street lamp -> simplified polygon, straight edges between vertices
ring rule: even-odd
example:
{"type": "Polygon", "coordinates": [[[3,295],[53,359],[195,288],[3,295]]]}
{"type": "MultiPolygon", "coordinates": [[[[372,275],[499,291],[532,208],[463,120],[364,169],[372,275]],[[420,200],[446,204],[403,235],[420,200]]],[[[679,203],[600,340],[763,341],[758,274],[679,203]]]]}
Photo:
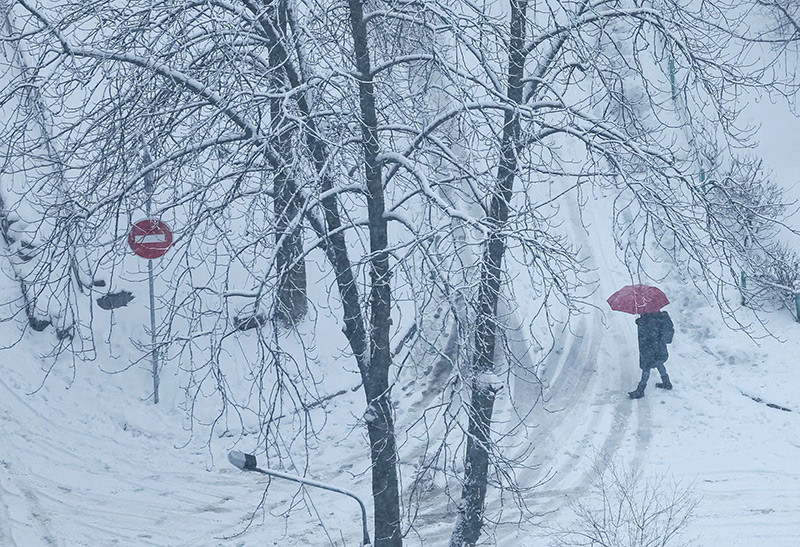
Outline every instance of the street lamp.
{"type": "Polygon", "coordinates": [[[370,545],[371,543],[368,530],[366,508],[362,500],[354,493],[335,486],[269,469],[263,469],[258,467],[255,455],[243,453],[237,450],[233,450],[228,453],[228,459],[230,463],[239,469],[245,471],[254,471],[265,475],[277,477],[302,484],[308,486],[315,487],[345,495],[356,500],[360,506],[362,519],[363,545],[370,545]]]}

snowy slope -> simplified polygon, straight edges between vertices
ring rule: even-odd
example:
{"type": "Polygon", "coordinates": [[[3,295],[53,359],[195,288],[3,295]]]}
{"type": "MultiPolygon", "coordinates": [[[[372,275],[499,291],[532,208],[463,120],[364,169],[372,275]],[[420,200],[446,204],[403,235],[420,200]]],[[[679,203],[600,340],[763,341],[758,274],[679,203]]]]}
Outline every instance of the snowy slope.
{"type": "MultiPolygon", "coordinates": [[[[227,462],[226,453],[236,446],[249,452],[257,447],[252,435],[220,427],[214,434],[196,424],[193,435],[188,429],[179,391],[165,392],[160,405],[154,406],[148,397],[153,389],[146,363],[115,375],[101,370],[119,370],[130,364],[124,337],[95,362],[77,363],[74,378],[68,362],[62,358],[39,390],[49,360],[38,355],[51,345],[52,331],[40,333],[27,332],[19,343],[2,351],[0,362],[0,546],[30,547],[42,545],[84,546],[115,545],[263,545],[268,538],[273,545],[304,545],[327,544],[325,530],[318,523],[321,517],[335,539],[353,545],[360,536],[359,507],[322,494],[305,498],[294,484],[276,483],[270,487],[269,496],[259,511],[267,482],[260,477],[241,473],[227,462]]],[[[353,487],[347,469],[360,474],[359,485],[365,497],[369,492],[360,448],[364,441],[359,433],[348,434],[347,421],[359,411],[352,402],[361,395],[348,392],[351,400],[341,396],[337,407],[346,417],[310,444],[325,455],[321,476],[334,476],[344,487],[353,487]],[[345,447],[340,454],[337,442],[345,447]]],[[[144,313],[131,313],[127,321],[131,337],[143,332],[144,313]]],[[[3,341],[13,341],[20,337],[20,325],[13,322],[0,325],[3,341]]],[[[5,302],[16,297],[17,285],[3,276],[0,291],[5,302]]],[[[176,383],[168,366],[164,373],[167,387],[176,383]]],[[[354,375],[338,372],[343,382],[355,384],[354,375]]],[[[313,415],[322,420],[324,409],[313,415]]]]}
{"type": "MultiPolygon", "coordinates": [[[[635,326],[630,316],[605,312],[601,305],[608,292],[627,281],[602,235],[605,231],[602,198],[589,209],[587,239],[598,275],[597,308],[577,318],[563,335],[563,346],[548,359],[542,372],[547,403],[533,408],[527,440],[536,448],[530,458],[542,467],[522,473],[521,481],[534,484],[549,478],[528,499],[537,512],[556,511],[542,520],[497,527],[486,539],[502,545],[548,545],[550,526],[569,515],[567,500],[588,496],[591,467],[597,452],[649,474],[665,474],[693,485],[700,501],[691,530],[694,545],[791,546],[800,538],[800,399],[795,357],[800,351],[799,326],[785,313],[771,314],[769,328],[776,337],[753,341],[725,328],[715,308],[676,278],[663,284],[673,300],[670,309],[678,330],[668,366],[676,388],[672,393],[650,388],[642,401],[629,401],[624,395],[637,381],[635,326]],[[766,402],[789,408],[789,412],[767,406],[766,402]]],[[[54,545],[357,545],[359,536],[357,506],[328,494],[308,493],[284,516],[298,490],[293,485],[273,483],[263,511],[255,511],[264,493],[261,477],[239,473],[224,460],[229,448],[253,449],[247,438],[215,438],[209,447],[202,432],[190,437],[177,403],[154,406],[145,400],[149,379],[145,368],[135,367],[120,375],[106,375],[94,363],[78,364],[74,382],[68,367],[57,366],[41,390],[36,390],[42,378],[41,333],[26,333],[21,343],[4,351],[0,366],[1,443],[0,458],[0,544],[21,546],[54,545]]],[[[370,500],[362,429],[358,425],[362,394],[349,392],[327,403],[325,433],[311,446],[309,475],[354,489],[370,500]]],[[[424,511],[408,544],[444,545],[453,517],[439,504],[424,511]]],[[[536,400],[538,385],[521,377],[510,394],[519,402],[536,400]]],[[[18,324],[1,324],[6,341],[18,336],[18,324]]],[[[13,297],[14,283],[3,281],[4,295],[13,297]]],[[[411,402],[400,397],[399,416],[411,402]]],[[[340,384],[355,383],[353,374],[346,374],[340,384]]]]}
{"type": "Polygon", "coordinates": [[[601,209],[593,208],[588,232],[601,284],[595,302],[599,308],[581,321],[574,339],[567,343],[567,358],[557,366],[572,366],[572,387],[564,391],[563,371],[551,381],[552,403],[565,409],[540,421],[544,425],[543,448],[538,451],[554,475],[533,497],[540,510],[556,512],[502,536],[501,545],[548,545],[554,530],[569,526],[574,517],[569,506],[572,501],[595,499],[591,478],[595,463],[605,457],[614,465],[641,472],[645,478],[663,478],[691,491],[698,505],[687,533],[688,545],[793,546],[800,544],[800,397],[795,359],[800,349],[800,326],[786,312],[769,316],[767,327],[773,336],[755,340],[726,328],[718,312],[703,296],[675,275],[660,283],[673,301],[668,308],[678,329],[667,366],[676,389],[668,393],[654,388],[658,373],[653,373],[645,399],[630,402],[624,394],[638,382],[635,327],[632,317],[603,311],[602,301],[612,290],[628,282],[624,269],[607,258],[614,253],[596,234],[606,233],[601,209]]]}
{"type": "MultiPolygon", "coordinates": [[[[796,366],[800,348],[800,327],[785,311],[767,315],[770,336],[754,340],[726,328],[716,309],[675,273],[661,283],[672,300],[669,310],[678,329],[667,365],[676,389],[670,393],[654,389],[655,374],[644,400],[630,401],[625,395],[638,381],[634,318],[605,311],[604,298],[630,279],[616,259],[609,234],[607,201],[591,196],[583,227],[574,214],[568,229],[580,240],[596,274],[597,288],[584,315],[574,318],[541,370],[546,404],[532,407],[519,438],[521,452],[533,447],[528,462],[539,467],[520,472],[520,482],[538,486],[527,498],[532,509],[545,516],[517,524],[512,517],[487,533],[486,542],[510,547],[548,545],[553,527],[570,520],[569,501],[590,497],[592,466],[599,452],[646,475],[664,475],[694,487],[699,504],[689,530],[690,544],[701,546],[800,546],[800,377],[796,366]]],[[[150,383],[146,365],[110,376],[101,370],[124,370],[130,357],[119,340],[98,362],[76,363],[74,378],[69,363],[62,360],[39,390],[48,362],[39,355],[49,347],[50,333],[25,333],[20,342],[0,352],[0,546],[200,545],[354,546],[360,538],[358,508],[351,501],[274,481],[265,496],[265,479],[234,470],[224,458],[229,449],[254,450],[255,441],[238,430],[221,437],[202,429],[188,432],[179,394],[166,393],[159,407],[146,400],[150,383]]],[[[308,476],[358,491],[370,506],[368,465],[362,418],[363,394],[348,390],[359,383],[350,363],[336,360],[345,343],[332,312],[321,310],[317,360],[331,368],[324,390],[343,393],[312,414],[326,424],[318,438],[310,439],[308,476]]],[[[752,106],[750,116],[764,124],[762,150],[784,185],[797,190],[799,125],[780,108],[752,106]]],[[[455,517],[439,495],[424,505],[407,545],[445,545],[455,517]]],[[[396,391],[400,427],[414,417],[414,409],[436,393],[438,375],[396,391]]],[[[523,410],[542,395],[539,383],[522,371],[498,403],[498,420],[511,411],[510,398],[523,410]]],[[[146,321],[143,308],[125,318],[122,333],[129,335],[146,321]]],[[[0,323],[0,337],[8,346],[20,336],[19,323],[0,323]]],[[[19,287],[2,275],[0,285],[3,302],[13,300],[19,287]]],[[[525,303],[535,298],[519,285],[518,324],[525,326],[525,303]]],[[[525,354],[529,343],[524,328],[510,338],[519,356],[525,354]]],[[[402,449],[405,461],[413,461],[417,448],[410,442],[402,449]]],[[[499,503],[489,493],[492,510],[499,503]]]]}

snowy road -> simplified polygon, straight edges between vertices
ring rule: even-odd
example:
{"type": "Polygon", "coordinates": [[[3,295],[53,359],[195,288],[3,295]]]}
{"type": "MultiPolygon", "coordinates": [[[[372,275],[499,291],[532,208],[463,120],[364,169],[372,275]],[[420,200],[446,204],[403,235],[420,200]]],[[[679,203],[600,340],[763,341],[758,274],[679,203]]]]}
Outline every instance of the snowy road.
{"type": "Polygon", "coordinates": [[[105,544],[139,544],[143,545],[192,544],[190,526],[175,526],[189,515],[226,512],[231,493],[231,478],[219,473],[207,473],[196,458],[164,447],[156,435],[139,431],[126,422],[113,424],[114,416],[79,414],[80,409],[59,401],[63,405],[45,405],[41,399],[27,397],[0,380],[0,399],[11,408],[3,409],[3,448],[0,465],[0,514],[4,514],[3,544],[23,547],[39,545],[98,545],[98,540],[105,544]],[[110,439],[106,434],[116,428],[119,434],[110,439]],[[56,414],[56,406],[63,408],[64,414],[56,414]],[[35,406],[45,407],[41,412],[35,406]]]}
{"type": "MultiPolygon", "coordinates": [[[[0,463],[0,537],[4,546],[119,544],[124,545],[251,545],[263,537],[274,538],[275,544],[329,545],[331,540],[313,525],[316,515],[299,513],[292,521],[277,517],[295,489],[273,487],[266,517],[256,519],[256,529],[237,539],[223,539],[243,529],[262,494],[260,483],[216,460],[214,468],[202,443],[177,451],[174,424],[180,422],[180,414],[141,403],[118,409],[107,407],[117,394],[124,401],[122,388],[98,375],[78,379],[70,390],[64,390],[57,375],[41,393],[28,395],[38,374],[18,375],[12,370],[1,379],[4,445],[0,463]],[[94,409],[80,394],[93,393],[98,405],[94,409]],[[154,422],[151,412],[162,415],[154,422]]],[[[614,456],[621,452],[643,454],[647,447],[650,418],[648,403],[633,405],[623,396],[635,378],[630,318],[605,317],[595,310],[573,320],[560,348],[549,357],[541,373],[547,403],[530,406],[541,398],[541,384],[530,375],[531,363],[519,370],[511,392],[517,412],[526,414],[527,440],[518,450],[534,447],[526,462],[538,468],[520,472],[521,484],[545,483],[533,492],[530,505],[538,512],[553,511],[564,503],[564,496],[580,495],[586,488],[591,462],[598,451],[614,456]]],[[[441,392],[441,383],[451,371],[442,359],[423,378],[427,385],[417,387],[408,413],[427,407],[441,392]]],[[[453,517],[439,509],[427,517],[424,542],[428,546],[445,544],[453,517]]],[[[325,459],[315,471],[323,476],[339,476],[343,483],[353,465],[325,459]]],[[[358,520],[351,507],[339,507],[331,513],[325,505],[323,518],[327,526],[358,520]]],[[[502,545],[519,545],[526,530],[497,529],[502,545]]],[[[529,361],[528,340],[510,335],[513,353],[529,361]]],[[[340,447],[343,454],[358,447],[359,439],[355,437],[340,447]]],[[[369,482],[359,473],[357,489],[366,490],[369,482]]],[[[512,409],[500,399],[497,416],[512,409]]],[[[33,369],[39,361],[30,355],[23,360],[33,369]]],[[[599,307],[605,287],[597,293],[599,307]]],[[[359,393],[353,397],[357,409],[359,393]]]]}
{"type": "MultiPolygon", "coordinates": [[[[599,218],[589,217],[593,230],[582,227],[577,213],[572,216],[572,233],[585,236],[581,242],[588,268],[598,274],[597,289],[590,299],[592,306],[583,314],[572,318],[567,328],[561,333],[556,346],[535,375],[535,351],[527,334],[527,318],[523,309],[499,311],[501,316],[509,317],[508,344],[518,362],[511,370],[511,393],[500,393],[493,420],[499,435],[515,446],[506,453],[509,458],[522,458],[522,466],[515,477],[521,486],[534,488],[527,496],[528,508],[538,514],[551,514],[573,499],[585,495],[589,488],[593,465],[601,454],[610,461],[635,469],[641,465],[646,455],[651,437],[650,399],[633,402],[627,398],[627,391],[635,387],[639,375],[635,326],[631,315],[606,313],[605,297],[629,282],[620,266],[609,260],[608,244],[599,240],[599,234],[608,229],[599,218]]],[[[498,526],[486,540],[508,547],[529,544],[531,536],[547,518],[518,526],[514,517],[506,517],[512,524],[498,526]]],[[[429,526],[424,545],[447,545],[450,526],[435,526],[436,522],[452,520],[454,515],[443,510],[441,504],[434,503],[424,511],[424,520],[429,526]]],[[[500,502],[490,489],[488,496],[489,513],[500,510],[500,502]]],[[[437,392],[441,375],[431,375],[427,391],[437,392]]],[[[411,406],[418,409],[430,404],[430,399],[411,406]]],[[[421,449],[411,455],[411,462],[422,454],[421,449]]],[[[518,295],[526,292],[517,288],[518,295]]]]}
{"type": "MultiPolygon", "coordinates": [[[[521,329],[508,335],[514,353],[524,361],[509,391],[498,400],[497,425],[512,412],[511,399],[528,426],[516,449],[519,455],[532,447],[518,479],[524,485],[540,485],[526,497],[531,510],[545,516],[518,524],[512,522],[495,527],[484,540],[506,547],[549,545],[546,527],[559,520],[568,501],[588,495],[592,463],[600,452],[616,463],[693,483],[700,502],[692,529],[697,547],[794,547],[800,537],[800,404],[795,357],[800,351],[795,322],[777,319],[773,327],[782,340],[766,339],[758,345],[721,327],[717,312],[692,291],[672,283],[670,309],[679,329],[668,366],[677,389],[667,393],[650,387],[643,400],[630,401],[625,394],[638,380],[635,325],[630,315],[603,313],[605,297],[630,280],[609,256],[613,251],[600,237],[603,219],[590,217],[585,249],[592,257],[600,282],[591,302],[598,307],[574,318],[558,346],[539,371],[542,384],[530,374],[529,342],[521,329]],[[795,410],[788,413],[753,401],[744,392],[795,410]],[[547,402],[533,406],[543,393],[547,402]]],[[[358,544],[359,518],[356,506],[318,493],[299,497],[295,487],[273,483],[263,511],[256,511],[251,528],[246,528],[263,496],[264,481],[231,468],[223,458],[233,441],[216,437],[210,451],[201,437],[178,449],[188,439],[176,404],[155,407],[132,396],[129,384],[137,374],[110,376],[91,368],[80,370],[69,390],[70,370],[58,369],[43,390],[31,395],[41,378],[41,360],[26,346],[7,350],[0,365],[0,545],[9,547],[126,545],[340,547],[358,544]]],[[[357,490],[369,501],[369,477],[362,428],[357,424],[363,409],[362,394],[350,392],[330,403],[327,427],[312,449],[309,475],[357,490]]],[[[445,506],[443,491],[431,487],[431,506],[425,506],[406,544],[445,546],[455,517],[445,506]]],[[[415,384],[395,392],[401,410],[412,417],[435,402],[450,371],[442,359],[418,376],[415,384]]],[[[410,466],[421,452],[416,439],[404,439],[410,466]]],[[[138,390],[146,394],[147,373],[140,370],[138,390]]],[[[498,508],[497,496],[489,490],[490,511],[498,508]]],[[[521,328],[526,320],[519,311],[515,320],[521,328]]],[[[411,476],[408,467],[401,466],[404,478],[411,476]]],[[[239,448],[253,448],[247,438],[239,448]]]]}
{"type": "MultiPolygon", "coordinates": [[[[512,398],[517,406],[521,405],[532,428],[529,438],[533,449],[529,463],[540,468],[521,472],[520,483],[528,485],[542,484],[531,493],[530,508],[539,515],[553,515],[572,500],[585,496],[590,489],[592,469],[600,458],[635,469],[641,465],[649,447],[651,423],[650,398],[634,402],[626,396],[638,380],[638,354],[633,316],[608,312],[605,297],[629,282],[620,266],[609,259],[608,244],[600,239],[600,234],[609,234],[608,222],[591,213],[598,208],[589,206],[584,211],[584,222],[591,223],[584,228],[577,214],[572,215],[572,235],[585,234],[585,239],[579,242],[588,268],[597,275],[595,292],[590,298],[591,308],[571,321],[569,328],[562,333],[561,345],[549,356],[540,372],[541,386],[529,371],[533,369],[530,359],[517,376],[512,388],[512,398]],[[539,401],[531,410],[525,408],[525,401],[539,401]]],[[[500,545],[519,545],[550,518],[545,517],[517,530],[498,531],[500,545]]],[[[516,355],[529,355],[525,338],[519,335],[512,346],[516,355]]]]}

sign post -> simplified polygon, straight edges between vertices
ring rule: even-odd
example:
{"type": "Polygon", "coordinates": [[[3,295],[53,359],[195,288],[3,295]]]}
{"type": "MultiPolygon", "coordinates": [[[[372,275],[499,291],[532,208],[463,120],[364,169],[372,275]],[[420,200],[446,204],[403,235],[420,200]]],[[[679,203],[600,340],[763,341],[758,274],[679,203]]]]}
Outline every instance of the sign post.
{"type": "Polygon", "coordinates": [[[151,354],[154,397],[154,404],[158,404],[159,400],[159,387],[160,381],[158,369],[158,355],[156,331],[155,306],[154,297],[154,281],[152,260],[147,260],[148,270],[149,300],[150,312],[151,334],[151,354]]]}
{"type": "MultiPolygon", "coordinates": [[[[133,224],[128,235],[128,242],[134,254],[148,260],[148,275],[150,318],[151,350],[152,369],[154,396],[154,405],[159,403],[159,386],[158,357],[156,329],[154,285],[154,278],[152,260],[163,256],[171,246],[173,238],[172,232],[164,222],[151,218],[151,200],[154,189],[151,171],[145,175],[145,190],[147,194],[146,207],[147,219],[139,221],[133,224]]],[[[144,164],[149,166],[150,160],[149,154],[145,151],[144,164]]]]}
{"type": "MultiPolygon", "coordinates": [[[[128,237],[129,246],[137,256],[147,259],[148,269],[149,301],[150,310],[151,352],[154,398],[154,405],[159,403],[159,390],[158,357],[156,329],[154,285],[154,277],[152,260],[159,257],[163,256],[172,244],[173,235],[168,226],[162,221],[148,218],[137,222],[131,227],[128,237]]],[[[150,201],[148,197],[147,212],[150,216],[150,201]]]]}

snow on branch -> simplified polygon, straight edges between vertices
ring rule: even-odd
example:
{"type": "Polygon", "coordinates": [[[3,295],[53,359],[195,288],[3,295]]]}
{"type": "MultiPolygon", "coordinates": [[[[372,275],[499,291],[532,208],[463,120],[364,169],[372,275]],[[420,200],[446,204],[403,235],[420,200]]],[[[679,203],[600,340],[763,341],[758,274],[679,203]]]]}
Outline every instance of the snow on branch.
{"type": "Polygon", "coordinates": [[[461,220],[467,224],[481,231],[484,235],[488,233],[488,229],[476,219],[467,213],[445,202],[443,198],[433,191],[425,174],[414,166],[406,157],[401,154],[392,152],[385,152],[378,155],[377,161],[385,163],[394,163],[398,164],[408,171],[417,179],[424,195],[433,202],[444,212],[453,218],[461,220]]]}

